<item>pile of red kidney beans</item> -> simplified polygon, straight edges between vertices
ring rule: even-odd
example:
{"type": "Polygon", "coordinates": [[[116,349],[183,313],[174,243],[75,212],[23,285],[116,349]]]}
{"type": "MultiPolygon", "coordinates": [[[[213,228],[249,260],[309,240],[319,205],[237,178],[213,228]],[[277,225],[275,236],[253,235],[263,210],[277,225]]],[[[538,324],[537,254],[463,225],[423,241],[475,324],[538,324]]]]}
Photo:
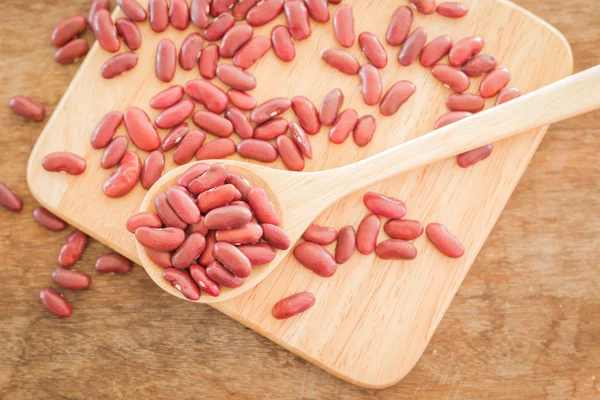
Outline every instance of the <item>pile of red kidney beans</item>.
{"type": "MultiPolygon", "coordinates": [[[[309,137],[327,126],[331,143],[343,143],[352,135],[357,146],[367,146],[377,129],[374,115],[359,116],[354,109],[343,109],[344,94],[337,88],[326,95],[318,109],[308,97],[274,98],[259,104],[248,92],[256,87],[256,78],[246,70],[259,61],[272,48],[277,57],[287,63],[295,58],[295,45],[311,36],[311,23],[328,23],[331,17],[328,3],[339,4],[342,0],[191,0],[150,0],[147,11],[135,0],[116,0],[127,17],[111,20],[109,0],[93,0],[87,19],[78,15],[60,22],[52,32],[51,41],[57,48],[54,59],[61,64],[73,63],[85,55],[90,47],[80,36],[89,24],[99,44],[107,52],[118,53],[122,40],[129,50],[108,58],[99,72],[104,79],[126,79],[126,72],[137,66],[137,51],[142,45],[142,36],[137,24],[147,21],[154,32],[164,32],[170,25],[182,31],[192,23],[200,30],[187,36],[179,51],[168,37],[160,41],[156,50],[155,71],[157,79],[167,83],[173,80],[178,66],[187,71],[198,68],[199,78],[165,88],[150,99],[149,106],[162,111],[153,123],[144,109],[133,107],[107,113],[91,134],[91,147],[104,150],[100,167],[113,170],[102,186],[107,197],[118,198],[130,192],[139,182],[147,190],[164,174],[165,154],[173,149],[173,161],[180,166],[194,160],[225,158],[235,153],[245,158],[270,164],[280,157],[288,170],[303,171],[306,157],[313,158],[309,137]],[[270,37],[254,36],[254,29],[271,21],[284,12],[287,24],[274,26],[270,37]],[[290,122],[278,116],[291,108],[299,121],[290,122]],[[129,139],[141,152],[149,152],[143,164],[137,151],[129,150],[129,139]],[[230,88],[227,92],[210,82],[215,77],[230,88]],[[114,136],[123,122],[128,136],[114,136]],[[190,128],[186,120],[190,118],[199,129],[190,128]],[[158,129],[170,130],[162,140],[158,129]],[[236,143],[230,137],[235,133],[242,139],[236,143]],[[196,102],[204,108],[195,110],[196,102]],[[209,134],[215,138],[206,143],[209,134]]],[[[264,223],[248,199],[243,177],[225,173],[223,181],[200,191],[189,188],[192,181],[205,179],[214,166],[207,168],[184,185],[177,185],[156,198],[157,214],[135,216],[127,223],[154,262],[166,268],[164,278],[193,301],[200,297],[200,290],[217,297],[221,286],[238,287],[253,267],[271,261],[275,255],[274,237],[288,237],[274,224],[264,223]],[[207,228],[203,223],[211,212],[234,207],[246,209],[243,226],[207,228]],[[177,207],[177,199],[193,204],[198,214],[185,221],[177,207]],[[214,210],[204,207],[207,196],[213,200],[216,191],[220,200],[214,210]],[[169,235],[178,238],[167,249],[156,244],[169,235]]],[[[422,14],[436,13],[449,18],[463,18],[469,11],[465,4],[430,0],[410,0],[392,13],[385,39],[388,44],[399,48],[397,62],[406,67],[417,61],[452,92],[446,101],[449,112],[437,118],[435,130],[485,109],[485,100],[496,96],[497,105],[520,96],[519,89],[509,88],[510,71],[500,66],[495,55],[482,54],[484,39],[476,35],[455,40],[446,34],[427,41],[426,27],[413,27],[413,9],[422,14]],[[470,87],[470,78],[482,77],[478,94],[463,94],[470,87]],[[439,63],[448,55],[448,64],[439,63]]],[[[425,232],[438,251],[449,257],[461,257],[465,249],[443,225],[431,222],[424,230],[422,222],[402,219],[407,210],[402,201],[371,192],[364,195],[364,204],[372,213],[363,219],[356,231],[351,225],[338,230],[311,224],[293,253],[299,262],[324,278],[334,275],[337,265],[347,262],[356,247],[361,254],[375,254],[384,259],[414,259],[418,252],[411,242],[425,232]],[[390,239],[376,244],[382,217],[388,218],[383,227],[390,239]],[[337,241],[334,257],[323,246],[337,241]]],[[[393,116],[418,89],[410,81],[397,81],[385,91],[379,70],[388,64],[388,54],[375,34],[361,31],[357,41],[351,5],[337,5],[331,19],[339,48],[322,49],[321,60],[344,74],[359,76],[363,100],[368,106],[378,105],[381,116],[393,116]],[[357,43],[369,62],[363,65],[345,50],[357,43]]],[[[76,230],[59,253],[59,266],[52,274],[54,282],[68,290],[87,289],[91,279],[85,274],[68,268],[82,255],[87,237],[76,230]]],[[[86,160],[68,151],[49,154],[41,161],[46,170],[78,175],[86,172],[86,160]]],[[[312,307],[316,298],[306,291],[280,301],[273,307],[274,318],[287,318],[312,307]]],[[[34,121],[44,121],[45,107],[22,95],[11,98],[8,106],[18,115],[34,121]]],[[[56,290],[47,287],[39,293],[43,304],[56,316],[68,317],[72,307],[56,290]]],[[[97,271],[123,273],[131,269],[131,262],[111,252],[97,260],[97,271]]],[[[492,144],[458,155],[457,164],[465,169],[491,156],[492,144]]],[[[34,210],[34,219],[50,230],[63,230],[67,224],[43,208],[34,210]]],[[[12,211],[20,211],[22,204],[18,196],[0,182],[0,204],[12,211]]]]}

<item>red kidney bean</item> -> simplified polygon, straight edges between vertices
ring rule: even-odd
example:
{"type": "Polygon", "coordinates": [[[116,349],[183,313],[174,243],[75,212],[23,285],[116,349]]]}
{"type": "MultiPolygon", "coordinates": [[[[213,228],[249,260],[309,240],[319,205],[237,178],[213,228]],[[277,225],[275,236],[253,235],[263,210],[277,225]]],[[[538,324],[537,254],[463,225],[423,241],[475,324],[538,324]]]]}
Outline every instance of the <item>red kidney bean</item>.
{"type": "Polygon", "coordinates": [[[178,58],[181,68],[188,71],[193,69],[195,65],[197,65],[204,44],[204,40],[199,32],[194,32],[188,35],[182,44],[179,54],[178,58]]]}
{"type": "Polygon", "coordinates": [[[289,1],[284,4],[284,10],[286,17],[289,32],[294,39],[300,41],[309,37],[311,33],[311,28],[307,8],[303,1],[289,1]]]}
{"type": "Polygon", "coordinates": [[[271,262],[275,257],[276,253],[275,249],[271,246],[265,243],[258,243],[256,244],[247,244],[238,246],[238,248],[243,254],[247,256],[253,266],[258,265],[262,265],[271,262]]]}
{"type": "Polygon", "coordinates": [[[164,170],[165,163],[165,159],[163,154],[160,150],[155,150],[149,154],[144,163],[141,174],[141,184],[144,189],[150,189],[154,184],[161,176],[164,170]]]}
{"type": "Polygon", "coordinates": [[[184,297],[190,300],[195,301],[199,300],[201,296],[201,293],[199,288],[194,281],[187,272],[174,268],[168,268],[163,271],[163,278],[170,284],[184,295],[184,297]]]}
{"type": "Polygon", "coordinates": [[[206,40],[211,41],[215,41],[220,39],[233,27],[235,23],[235,19],[231,13],[227,12],[221,14],[210,22],[208,26],[204,32],[204,36],[206,40]]]}
{"type": "Polygon", "coordinates": [[[265,191],[260,188],[252,188],[247,195],[247,201],[259,222],[271,224],[279,226],[281,220],[275,209],[274,205],[269,199],[265,191]]]}
{"type": "Polygon", "coordinates": [[[225,287],[232,288],[236,288],[242,285],[246,281],[242,278],[237,277],[228,270],[220,263],[217,261],[213,261],[206,268],[206,272],[207,276],[215,282],[225,287]]]}
{"type": "Polygon", "coordinates": [[[351,257],[355,249],[356,245],[356,232],[352,226],[346,226],[341,228],[337,236],[337,242],[335,252],[335,259],[338,264],[343,264],[347,262],[351,257]]]}
{"type": "Polygon", "coordinates": [[[440,15],[451,18],[462,18],[467,14],[469,10],[468,5],[456,2],[441,2],[437,7],[437,11],[440,15]]]}
{"type": "Polygon", "coordinates": [[[166,0],[149,0],[148,7],[149,21],[151,29],[155,32],[159,33],[164,31],[167,29],[169,22],[169,18],[168,5],[166,0]]]}
{"type": "Polygon", "coordinates": [[[450,64],[456,67],[461,66],[470,58],[480,53],[484,46],[485,43],[482,37],[476,36],[471,36],[462,39],[455,44],[454,44],[449,53],[449,58],[450,64]]]}
{"type": "Polygon", "coordinates": [[[480,54],[468,60],[462,67],[462,71],[467,75],[471,77],[478,77],[495,69],[498,65],[498,61],[496,57],[492,55],[488,54],[480,54]]]}
{"type": "Polygon", "coordinates": [[[36,208],[33,212],[33,217],[35,221],[45,228],[51,231],[61,231],[65,229],[67,225],[63,220],[53,214],[45,208],[36,208]]]}
{"type": "Polygon", "coordinates": [[[164,82],[170,82],[173,78],[175,73],[177,61],[177,51],[173,42],[168,39],[164,39],[159,42],[156,54],[155,71],[158,79],[164,82]]]}
{"type": "Polygon", "coordinates": [[[250,67],[267,53],[271,46],[271,40],[267,37],[259,36],[251,39],[239,50],[236,53],[233,59],[233,64],[239,68],[246,69],[250,67]]]}
{"type": "Polygon", "coordinates": [[[277,138],[276,143],[277,150],[284,164],[289,170],[296,171],[303,171],[305,164],[302,154],[293,140],[288,136],[282,135],[277,138]]]}
{"type": "Polygon", "coordinates": [[[93,132],[91,138],[91,144],[94,149],[100,149],[106,147],[111,141],[116,132],[117,128],[119,127],[123,120],[123,113],[119,111],[112,111],[107,113],[96,127],[93,132]]]}
{"type": "Polygon", "coordinates": [[[413,20],[413,11],[407,6],[402,6],[397,9],[393,15],[388,29],[386,35],[386,40],[389,45],[394,46],[399,46],[405,41],[408,36],[413,20]]]}
{"type": "Polygon", "coordinates": [[[226,178],[225,183],[233,185],[241,194],[243,199],[245,200],[247,196],[248,191],[252,189],[250,182],[245,178],[237,174],[233,173],[228,173],[226,178]]]}
{"type": "Polygon", "coordinates": [[[233,229],[223,230],[218,230],[216,233],[216,238],[218,242],[225,242],[233,244],[244,244],[255,243],[259,241],[263,235],[263,231],[260,225],[250,222],[242,227],[233,229]]]}
{"type": "Polygon", "coordinates": [[[217,46],[213,44],[210,44],[202,50],[199,60],[199,69],[201,76],[207,79],[212,79],[216,76],[216,72],[217,66],[219,59],[219,51],[217,46]]]}
{"type": "Polygon", "coordinates": [[[279,136],[287,132],[288,128],[288,123],[285,119],[281,118],[274,118],[257,126],[254,131],[254,138],[262,140],[270,140],[275,139],[279,136]]]}
{"type": "Polygon", "coordinates": [[[205,217],[205,226],[213,230],[239,228],[247,224],[252,218],[252,212],[246,208],[239,206],[225,206],[209,211],[205,217]]]}
{"type": "Polygon", "coordinates": [[[84,159],[77,155],[70,152],[56,152],[46,155],[42,160],[42,165],[45,170],[53,172],[65,172],[72,175],[79,175],[86,171],[86,163],[84,159]]]}
{"type": "Polygon", "coordinates": [[[359,71],[359,75],[361,83],[361,91],[365,104],[370,105],[376,105],[382,97],[383,87],[381,76],[377,68],[370,64],[364,64],[359,71]]]}
{"type": "Polygon", "coordinates": [[[371,64],[377,68],[384,68],[387,63],[387,54],[381,43],[377,37],[373,34],[369,32],[364,32],[359,35],[359,44],[361,49],[371,64]]]}
{"type": "Polygon", "coordinates": [[[186,0],[170,0],[169,17],[172,26],[179,30],[185,30],[189,24],[190,18],[190,12],[188,4],[186,0]]]}
{"type": "Polygon", "coordinates": [[[416,87],[410,81],[399,81],[390,88],[384,96],[380,104],[380,111],[382,115],[387,116],[394,115],[399,109],[416,91],[416,87]]]}
{"type": "Polygon", "coordinates": [[[226,85],[241,91],[251,90],[256,87],[256,80],[254,76],[238,67],[230,64],[219,64],[216,70],[216,74],[221,81],[226,85]]]}
{"type": "Polygon", "coordinates": [[[257,103],[256,99],[255,99],[250,95],[244,92],[233,89],[230,89],[227,93],[230,102],[236,107],[242,110],[248,111],[252,110],[256,107],[257,103]]]}
{"type": "Polygon", "coordinates": [[[326,95],[320,108],[319,114],[319,118],[322,124],[328,126],[332,126],[338,116],[338,112],[342,105],[344,100],[344,96],[340,89],[335,88],[326,95]]]}
{"type": "Polygon", "coordinates": [[[17,212],[21,210],[23,205],[20,197],[4,184],[0,182],[0,204],[10,211],[17,212]]]}
{"type": "Polygon", "coordinates": [[[254,30],[252,27],[246,24],[240,24],[233,27],[224,35],[219,47],[219,52],[220,56],[225,58],[229,58],[233,57],[238,50],[253,37],[254,30]]]}
{"type": "Polygon", "coordinates": [[[245,113],[237,108],[233,107],[230,107],[225,114],[225,118],[231,122],[233,126],[234,131],[243,139],[251,138],[253,135],[253,128],[245,113]]]}
{"type": "Polygon", "coordinates": [[[266,101],[255,108],[252,112],[250,116],[250,120],[255,123],[260,124],[287,111],[291,106],[292,103],[290,99],[282,97],[278,97],[266,101]]]}
{"type": "Polygon", "coordinates": [[[124,156],[120,160],[118,168],[103,182],[103,191],[108,197],[115,198],[119,198],[129,193],[133,189],[139,178],[141,173],[141,161],[136,152],[126,152],[124,156]]]}
{"type": "Polygon", "coordinates": [[[221,137],[229,137],[233,132],[233,126],[230,121],[220,115],[203,110],[199,110],[194,113],[192,118],[195,124],[202,129],[214,135],[221,137]]]}
{"type": "Polygon", "coordinates": [[[232,244],[225,242],[219,242],[214,245],[213,252],[215,257],[223,266],[237,277],[242,278],[248,277],[252,271],[252,267],[248,258],[232,244]]]}
{"type": "Polygon", "coordinates": [[[327,245],[333,243],[337,238],[337,233],[335,229],[327,227],[322,226],[312,223],[306,230],[303,234],[302,237],[304,240],[322,245],[327,245]]]}
{"type": "Polygon", "coordinates": [[[85,31],[87,23],[84,17],[80,15],[76,15],[67,18],[56,25],[52,33],[51,40],[54,45],[58,47],[62,46],[85,31]]]}
{"type": "Polygon", "coordinates": [[[309,140],[304,131],[296,122],[293,122],[289,125],[293,140],[302,154],[310,159],[312,159],[313,154],[311,145],[309,140]]]}
{"type": "Polygon", "coordinates": [[[305,0],[305,4],[309,14],[315,21],[322,23],[328,22],[329,18],[329,13],[327,4],[327,0],[305,0]]]}
{"type": "Polygon", "coordinates": [[[404,240],[396,239],[391,239],[378,243],[375,249],[376,254],[379,258],[387,260],[389,259],[404,260],[412,260],[416,258],[417,254],[417,250],[412,243],[404,240]]]}
{"type": "Polygon", "coordinates": [[[278,155],[276,148],[268,142],[262,140],[254,139],[244,139],[237,144],[237,152],[240,156],[262,162],[268,163],[273,162],[277,159],[278,155]]]}
{"type": "Polygon", "coordinates": [[[146,248],[145,251],[148,257],[156,264],[160,267],[164,269],[172,267],[171,260],[171,252],[166,252],[158,251],[146,248]]]}
{"type": "Polygon", "coordinates": [[[208,212],[214,209],[222,207],[234,200],[237,188],[230,184],[225,184],[220,186],[210,189],[200,194],[197,200],[197,204],[201,212],[206,214],[208,212]]]}
{"type": "Polygon", "coordinates": [[[384,226],[384,230],[388,235],[394,239],[413,240],[421,236],[423,232],[423,225],[419,221],[411,220],[397,219],[393,219],[386,222],[384,226]]]}
{"type": "Polygon", "coordinates": [[[436,10],[436,1],[434,0],[409,0],[409,3],[416,9],[421,13],[426,15],[434,13],[436,10]]]}
{"type": "Polygon", "coordinates": [[[365,255],[371,254],[375,249],[378,236],[381,224],[380,217],[375,214],[368,214],[361,222],[357,231],[357,248],[359,252],[365,255]]]}
{"type": "Polygon", "coordinates": [[[155,122],[156,127],[164,129],[169,129],[174,127],[180,124],[192,115],[195,107],[194,103],[188,99],[183,99],[174,105],[162,111],[156,119],[155,122]]]}
{"type": "Polygon", "coordinates": [[[344,143],[356,126],[358,122],[358,116],[355,110],[349,109],[342,112],[338,117],[334,123],[329,133],[329,138],[331,142],[338,144],[344,143]]]}
{"type": "Polygon", "coordinates": [[[465,73],[458,69],[449,65],[443,64],[436,64],[432,69],[432,73],[435,78],[448,87],[457,92],[463,92],[468,89],[470,85],[470,81],[468,77],[465,73]]]}
{"type": "Polygon", "coordinates": [[[439,62],[443,58],[447,55],[452,47],[452,38],[448,35],[441,35],[434,39],[424,47],[421,53],[420,58],[420,62],[423,67],[431,67],[439,62]]]}
{"type": "Polygon", "coordinates": [[[187,82],[184,87],[186,94],[202,105],[209,111],[216,114],[222,113],[226,108],[229,103],[229,98],[225,92],[220,88],[209,82],[202,80],[193,80],[187,82]]]}
{"type": "Polygon", "coordinates": [[[445,114],[438,118],[438,120],[436,121],[434,129],[438,129],[458,121],[473,115],[472,113],[468,112],[457,111],[453,111],[445,114]]]}
{"type": "Polygon", "coordinates": [[[104,9],[100,9],[93,15],[92,28],[93,32],[100,46],[108,52],[117,52],[120,48],[120,43],[115,26],[108,11],[104,9]]]}
{"type": "Polygon", "coordinates": [[[189,235],[193,233],[200,233],[204,236],[206,237],[209,231],[209,229],[205,226],[204,222],[204,218],[202,215],[199,222],[194,224],[190,224],[186,230],[186,234],[189,235]]]}
{"type": "Polygon", "coordinates": [[[130,20],[122,18],[116,20],[115,25],[117,32],[123,39],[126,44],[130,50],[136,50],[140,48],[142,43],[142,38],[141,33],[137,25],[130,20]]]}
{"type": "Polygon", "coordinates": [[[147,14],[143,7],[139,4],[137,0],[117,0],[117,4],[128,18],[134,21],[139,22],[144,22],[147,18],[147,14]]]}
{"type": "Polygon", "coordinates": [[[210,295],[214,297],[218,297],[221,292],[220,285],[210,278],[208,276],[205,268],[197,264],[192,264],[189,269],[191,277],[198,286],[205,292],[210,295]]]}
{"type": "Polygon", "coordinates": [[[161,145],[161,150],[164,152],[168,151],[175,147],[185,136],[189,132],[189,127],[187,123],[182,123],[171,130],[167,136],[164,139],[161,145]]]}
{"type": "Polygon", "coordinates": [[[46,308],[49,312],[56,316],[61,318],[65,318],[69,317],[72,313],[72,306],[60,293],[55,290],[51,288],[43,288],[40,292],[40,299],[42,303],[46,308]]]}
{"type": "Polygon", "coordinates": [[[83,39],[76,39],[69,42],[57,50],[54,55],[54,59],[60,64],[67,64],[72,63],[78,60],[82,57],[88,52],[89,48],[87,42],[83,39]]]}
{"type": "Polygon", "coordinates": [[[100,164],[103,169],[108,169],[112,168],[117,165],[124,155],[127,150],[128,145],[130,141],[124,136],[120,136],[111,141],[109,145],[105,149],[102,156],[100,164]]]}
{"type": "Polygon", "coordinates": [[[445,226],[437,223],[429,223],[426,229],[426,233],[429,239],[436,248],[443,254],[452,258],[460,258],[464,253],[464,248],[457,238],[450,233],[445,226]]]}
{"type": "Polygon", "coordinates": [[[209,13],[208,13],[210,6],[210,0],[192,0],[190,7],[190,16],[191,20],[197,27],[201,29],[205,29],[208,25],[210,21],[209,13]]]}
{"type": "Polygon", "coordinates": [[[137,241],[145,247],[153,250],[164,251],[171,251],[179,248],[185,239],[185,234],[183,230],[174,227],[160,228],[141,227],[136,229],[135,234],[137,241]]]}
{"type": "Polygon", "coordinates": [[[367,192],[363,197],[363,201],[365,205],[372,213],[388,218],[396,219],[401,218],[407,213],[407,209],[404,203],[397,199],[372,192],[367,192]]]}
{"type": "Polygon", "coordinates": [[[496,102],[496,106],[512,100],[521,96],[521,94],[519,90],[515,88],[512,88],[508,89],[502,89],[498,95],[496,102]]]}
{"type": "Polygon", "coordinates": [[[210,166],[207,171],[197,178],[192,180],[188,186],[188,190],[195,195],[197,195],[205,191],[223,184],[226,178],[227,174],[224,164],[218,163],[210,166]]]}
{"type": "Polygon", "coordinates": [[[91,26],[93,21],[93,17],[96,12],[101,9],[109,10],[110,4],[110,0],[94,0],[90,6],[90,7],[87,20],[88,24],[91,26]]]}
{"type": "Polygon", "coordinates": [[[271,35],[271,40],[274,51],[277,57],[283,61],[286,62],[292,61],[295,57],[295,48],[290,32],[286,26],[278,25],[273,28],[271,35]]]}
{"type": "Polygon", "coordinates": [[[140,150],[147,151],[152,151],[158,149],[160,145],[160,138],[156,130],[145,111],[137,107],[131,106],[124,111],[124,121],[126,129],[132,141],[140,150]]]}
{"type": "Polygon", "coordinates": [[[215,17],[229,10],[233,5],[236,1],[237,0],[213,0],[211,3],[210,7],[210,11],[211,15],[215,16],[215,17]]]}
{"type": "Polygon", "coordinates": [[[219,159],[224,158],[235,153],[236,151],[236,143],[230,139],[226,138],[220,138],[213,141],[203,145],[196,154],[196,158],[199,160],[208,159],[219,159]]]}
{"type": "Polygon", "coordinates": [[[246,18],[249,24],[253,26],[261,26],[269,22],[274,19],[282,12],[284,4],[284,0],[264,0],[249,10],[246,15],[246,18]]]}
{"type": "Polygon", "coordinates": [[[360,63],[351,55],[343,50],[330,48],[322,51],[321,54],[321,58],[328,64],[339,71],[345,74],[350,75],[355,75],[359,73],[360,67],[360,63]]]}
{"type": "Polygon", "coordinates": [[[126,228],[129,232],[134,233],[136,229],[143,226],[153,228],[160,228],[163,226],[163,222],[157,213],[153,212],[142,212],[137,214],[136,214],[129,218],[126,223],[126,228]]]}
{"type": "Polygon", "coordinates": [[[62,267],[68,267],[72,265],[81,258],[87,242],[87,236],[83,233],[79,231],[75,231],[70,234],[65,243],[61,248],[58,257],[58,264],[62,267]]]}
{"type": "Polygon", "coordinates": [[[342,46],[348,48],[353,46],[355,41],[354,22],[352,7],[349,5],[343,5],[338,8],[334,14],[333,21],[334,33],[337,40],[342,46]]]}
{"type": "Polygon", "coordinates": [[[138,61],[138,55],[132,52],[124,52],[116,55],[108,59],[103,65],[101,69],[101,76],[105,79],[111,79],[116,77],[132,69],[136,66],[138,61]]]}
{"type": "Polygon", "coordinates": [[[151,98],[149,103],[152,108],[157,109],[165,109],[173,105],[179,101],[183,97],[184,91],[182,86],[178,85],[174,85],[160,92],[151,98]]]}
{"type": "Polygon", "coordinates": [[[303,96],[297,96],[292,99],[291,107],[299,120],[300,124],[306,133],[313,135],[319,132],[321,127],[321,123],[319,119],[319,115],[317,110],[313,103],[307,98],[303,96]]]}
{"type": "Polygon", "coordinates": [[[191,224],[199,222],[201,214],[193,198],[190,197],[186,191],[180,190],[175,187],[170,187],[166,193],[167,200],[172,209],[173,209],[179,218],[187,224],[191,224]]]}
{"type": "Polygon", "coordinates": [[[471,94],[451,94],[446,100],[446,104],[449,109],[453,111],[467,111],[473,113],[483,110],[485,106],[485,101],[482,96],[471,94]]]}
{"type": "Polygon", "coordinates": [[[457,164],[462,168],[467,168],[476,164],[477,163],[486,159],[490,156],[493,150],[493,146],[494,145],[490,144],[461,154],[457,157],[457,164]]]}
{"type": "Polygon", "coordinates": [[[95,270],[99,272],[106,273],[115,273],[122,274],[127,273],[131,270],[132,266],[131,261],[124,257],[116,253],[106,253],[98,258],[95,264],[95,270]]]}
{"type": "Polygon", "coordinates": [[[29,98],[24,96],[15,96],[10,98],[9,103],[9,108],[16,114],[24,118],[34,121],[39,122],[44,120],[45,114],[45,107],[29,98]]]}
{"type": "Polygon", "coordinates": [[[206,172],[209,168],[208,164],[202,163],[196,163],[185,171],[179,178],[177,182],[178,185],[182,186],[187,188],[187,187],[191,181],[199,177],[206,172]]]}
{"type": "Polygon", "coordinates": [[[232,11],[233,15],[237,20],[241,20],[246,19],[246,16],[249,10],[257,4],[260,0],[240,0],[233,6],[232,11]]]}
{"type": "Polygon", "coordinates": [[[330,253],[324,248],[316,243],[308,242],[303,242],[294,248],[293,253],[295,258],[304,266],[311,270],[318,275],[322,277],[330,277],[334,275],[337,269],[336,261],[330,253]]]}
{"type": "Polygon", "coordinates": [[[481,96],[485,98],[489,98],[494,96],[498,94],[503,88],[507,86],[510,81],[511,77],[510,71],[506,68],[500,68],[491,72],[485,76],[481,82],[480,87],[480,92],[481,96]]]}
{"type": "Polygon", "coordinates": [[[408,37],[403,44],[398,56],[398,61],[401,65],[405,66],[409,66],[418,58],[425,46],[427,38],[427,30],[423,27],[417,27],[408,37]]]}
{"type": "Polygon", "coordinates": [[[358,146],[362,147],[367,145],[372,139],[375,132],[376,126],[376,122],[374,117],[370,115],[362,116],[358,121],[353,133],[353,137],[354,141],[358,146]]]}
{"type": "Polygon", "coordinates": [[[66,289],[71,290],[84,290],[88,288],[91,282],[90,278],[87,274],[75,270],[71,270],[63,268],[56,268],[52,273],[52,278],[56,284],[66,289]]]}
{"type": "Polygon", "coordinates": [[[215,231],[211,230],[206,236],[206,244],[205,249],[198,259],[197,263],[205,267],[207,267],[216,260],[215,259],[213,253],[213,248],[216,243],[215,231]]]}
{"type": "Polygon", "coordinates": [[[205,236],[200,233],[193,233],[187,237],[181,246],[176,250],[171,259],[171,262],[174,268],[183,269],[189,267],[200,255],[204,251],[206,244],[205,236]]]}
{"type": "Polygon", "coordinates": [[[273,317],[280,320],[290,318],[303,312],[309,309],[314,305],[316,300],[313,294],[306,292],[298,293],[283,299],[278,302],[273,306],[272,313],[273,317]]]}

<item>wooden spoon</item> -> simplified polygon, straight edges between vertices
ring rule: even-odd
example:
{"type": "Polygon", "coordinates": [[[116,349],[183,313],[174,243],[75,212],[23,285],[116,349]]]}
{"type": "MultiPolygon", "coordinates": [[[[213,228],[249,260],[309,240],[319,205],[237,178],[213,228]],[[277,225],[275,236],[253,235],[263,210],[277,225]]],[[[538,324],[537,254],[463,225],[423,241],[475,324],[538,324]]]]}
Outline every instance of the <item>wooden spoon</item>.
{"type": "MultiPolygon", "coordinates": [[[[274,169],[259,165],[229,160],[210,160],[209,164],[220,162],[225,164],[228,171],[241,174],[254,186],[264,188],[282,219],[281,229],[285,229],[293,245],[314,219],[333,203],[358,190],[402,173],[509,137],[528,130],[573,117],[600,108],[600,65],[559,81],[509,102],[450,125],[351,165],[326,171],[304,173],[274,169]]],[[[212,303],[228,300],[252,288],[268,276],[293,247],[285,251],[278,250],[272,263],[256,267],[241,287],[234,289],[223,288],[220,297],[213,297],[204,293],[198,303],[212,303]]],[[[144,198],[140,211],[153,211],[154,197],[176,183],[179,176],[193,164],[177,167],[162,177],[150,190],[144,198]]],[[[162,278],[163,269],[151,261],[140,244],[136,243],[138,254],[144,267],[152,279],[164,290],[183,299],[183,295],[162,278]]]]}

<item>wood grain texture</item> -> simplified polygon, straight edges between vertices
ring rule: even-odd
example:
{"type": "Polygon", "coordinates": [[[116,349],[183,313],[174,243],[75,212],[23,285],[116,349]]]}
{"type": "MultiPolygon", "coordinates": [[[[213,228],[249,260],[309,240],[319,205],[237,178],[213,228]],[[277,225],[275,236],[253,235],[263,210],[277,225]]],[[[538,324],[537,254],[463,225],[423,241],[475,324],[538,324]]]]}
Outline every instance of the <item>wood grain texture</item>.
{"type": "MultiPolygon", "coordinates": [[[[598,165],[598,112],[554,126],[541,147],[417,366],[400,384],[383,391],[364,390],[341,382],[211,309],[181,302],[160,291],[139,267],[127,277],[95,276],[90,270],[95,258],[107,249],[92,242],[78,268],[94,275],[93,291],[66,295],[74,301],[77,318],[64,321],[49,318],[36,299],[39,287],[50,284],[49,272],[54,268],[56,254],[67,233],[51,234],[34,224],[29,215],[35,204],[24,185],[26,160],[42,126],[23,122],[2,108],[0,114],[6,126],[2,136],[1,179],[25,197],[26,207],[19,216],[2,212],[0,252],[4,257],[1,314],[0,392],[3,398],[70,398],[165,397],[194,398],[210,395],[219,398],[394,398],[531,398],[597,398],[600,367],[598,276],[598,165]]],[[[53,50],[46,39],[55,23],[66,15],[86,12],[86,1],[23,4],[8,0],[0,17],[2,102],[15,93],[30,94],[54,109],[78,66],[60,67],[51,60],[53,50]]],[[[518,2],[556,25],[572,43],[578,70],[597,64],[598,12],[593,1],[566,2],[553,0],[545,2],[523,1],[518,2]]]]}

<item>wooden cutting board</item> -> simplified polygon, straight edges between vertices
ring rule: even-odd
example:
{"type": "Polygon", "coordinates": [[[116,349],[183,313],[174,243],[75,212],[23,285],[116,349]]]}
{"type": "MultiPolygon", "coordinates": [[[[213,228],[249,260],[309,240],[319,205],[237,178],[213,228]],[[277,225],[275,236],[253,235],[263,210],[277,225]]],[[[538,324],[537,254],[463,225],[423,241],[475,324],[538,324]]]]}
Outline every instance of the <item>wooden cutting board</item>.
{"type": "MultiPolygon", "coordinates": [[[[315,222],[337,228],[350,224],[357,225],[367,212],[361,201],[365,190],[381,192],[405,200],[409,210],[407,218],[443,223],[466,245],[466,255],[457,261],[445,258],[434,249],[424,236],[414,241],[420,256],[412,262],[386,261],[357,254],[330,279],[319,278],[289,256],[277,270],[254,289],[233,300],[212,306],[345,381],[368,388],[384,388],[399,382],[417,362],[544,135],[546,127],[496,144],[492,157],[468,170],[460,169],[453,158],[381,183],[348,197],[323,213],[315,222]],[[317,296],[317,304],[310,311],[287,321],[275,321],[270,314],[272,305],[281,298],[306,289],[317,296]]],[[[130,195],[117,200],[104,197],[100,185],[110,173],[98,167],[102,153],[91,148],[89,141],[92,130],[106,112],[136,105],[147,110],[152,119],[159,114],[148,106],[148,99],[168,85],[154,78],[154,59],[157,42],[167,35],[179,47],[186,35],[198,29],[191,25],[184,33],[171,27],[162,34],[153,33],[146,22],[139,25],[144,36],[136,69],[111,81],[100,78],[100,67],[110,55],[95,43],[34,147],[27,174],[30,190],[40,203],[82,231],[138,263],[133,237],[123,228],[127,218],[136,212],[146,192],[139,184],[130,195]],[[78,177],[46,172],[41,167],[42,156],[55,151],[71,151],[84,157],[89,165],[85,174],[78,177]]],[[[290,64],[279,61],[272,51],[251,69],[259,84],[252,94],[261,102],[276,96],[305,95],[318,105],[329,90],[338,87],[345,93],[344,108],[355,108],[360,115],[373,114],[379,124],[372,144],[360,149],[350,140],[340,146],[328,142],[326,128],[310,138],[315,157],[307,162],[307,172],[347,165],[431,131],[437,117],[447,111],[443,102],[450,92],[417,63],[404,68],[395,61],[398,49],[386,46],[390,61],[382,73],[385,89],[398,80],[411,80],[418,91],[394,117],[382,117],[376,108],[363,105],[358,77],[348,77],[326,66],[318,57],[323,48],[336,47],[332,24],[314,24],[311,38],[296,44],[297,58],[290,64]]],[[[554,28],[514,4],[501,0],[463,0],[471,9],[467,17],[459,20],[416,14],[414,26],[426,26],[430,39],[445,33],[456,39],[476,34],[486,38],[484,52],[494,54],[514,73],[511,85],[526,93],[572,73],[572,56],[568,43],[554,28]]],[[[348,0],[354,10],[356,32],[371,31],[383,41],[392,11],[408,1],[380,1],[348,0]]],[[[178,69],[172,85],[200,77],[197,72],[178,69]]],[[[283,17],[256,30],[255,34],[268,36],[273,25],[285,22],[283,17]]],[[[362,62],[366,61],[357,45],[348,50],[362,62]]],[[[167,169],[174,168],[171,154],[167,154],[167,169]]],[[[474,79],[469,93],[477,90],[480,80],[474,79]]],[[[270,166],[284,168],[279,160],[270,166]]],[[[117,135],[127,134],[122,125],[117,135]]],[[[113,18],[123,16],[118,9],[113,18]]],[[[284,117],[294,118],[290,111],[284,117]]]]}

